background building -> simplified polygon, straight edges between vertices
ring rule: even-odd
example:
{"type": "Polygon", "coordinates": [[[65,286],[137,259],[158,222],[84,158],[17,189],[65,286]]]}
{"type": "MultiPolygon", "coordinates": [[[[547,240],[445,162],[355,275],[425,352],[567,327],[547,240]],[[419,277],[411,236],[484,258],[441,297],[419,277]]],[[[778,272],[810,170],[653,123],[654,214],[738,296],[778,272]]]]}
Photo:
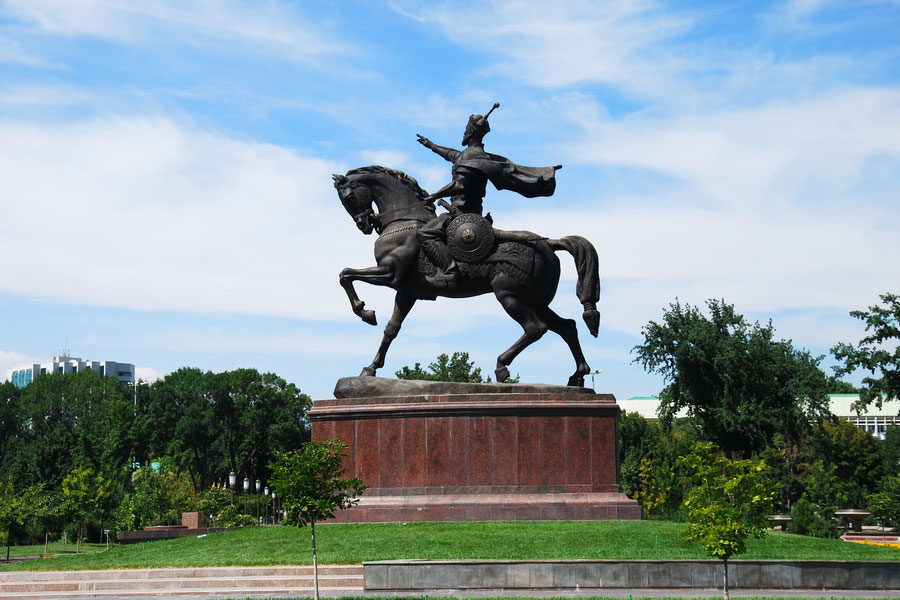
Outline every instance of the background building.
{"type": "Polygon", "coordinates": [[[114,377],[123,382],[133,384],[135,380],[135,365],[128,363],[123,363],[112,361],[92,361],[70,356],[67,351],[59,356],[53,357],[49,363],[25,365],[9,370],[6,379],[20,389],[30,384],[37,375],[49,373],[75,373],[86,370],[94,370],[104,377],[114,377]]]}
{"type": "MultiPolygon", "coordinates": [[[[880,409],[873,404],[869,406],[859,414],[852,408],[853,403],[859,400],[859,396],[855,394],[829,394],[830,406],[831,413],[841,418],[851,421],[860,428],[879,438],[883,438],[886,427],[890,425],[900,425],[900,400],[893,400],[885,401],[880,409]]],[[[658,397],[634,397],[617,402],[622,411],[635,412],[648,419],[656,419],[659,402],[658,397]]],[[[687,410],[682,410],[675,416],[680,417],[687,417],[687,410]]]]}

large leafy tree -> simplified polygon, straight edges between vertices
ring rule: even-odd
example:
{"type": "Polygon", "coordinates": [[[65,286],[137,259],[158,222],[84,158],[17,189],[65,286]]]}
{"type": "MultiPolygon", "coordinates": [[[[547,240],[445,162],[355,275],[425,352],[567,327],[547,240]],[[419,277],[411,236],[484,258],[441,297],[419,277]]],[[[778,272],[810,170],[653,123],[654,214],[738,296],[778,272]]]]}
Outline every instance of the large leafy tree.
{"type": "Polygon", "coordinates": [[[301,527],[309,524],[311,531],[315,586],[314,598],[319,599],[315,523],[332,518],[335,511],[349,508],[359,501],[359,497],[367,487],[360,478],[348,477],[342,463],[347,445],[339,440],[326,440],[321,442],[307,442],[299,450],[277,453],[273,464],[271,485],[278,495],[287,513],[287,521],[301,527]]]}
{"type": "Polygon", "coordinates": [[[648,371],[662,374],[667,384],[660,394],[660,417],[667,423],[683,408],[697,421],[706,439],[714,442],[730,456],[741,455],[748,457],[763,448],[777,432],[795,444],[806,435],[811,419],[828,414],[828,380],[818,366],[821,359],[811,356],[807,351],[795,349],[789,341],[775,339],[773,326],[748,323],[731,305],[719,300],[708,300],[709,317],[696,307],[674,303],[664,312],[662,323],[650,322],[643,330],[645,342],[635,347],[636,359],[648,371]]]}
{"type": "Polygon", "coordinates": [[[767,515],[771,512],[775,485],[768,476],[768,469],[763,461],[749,460],[731,460],[720,455],[713,443],[698,442],[691,454],[679,459],[679,463],[690,475],[693,485],[684,502],[684,507],[688,513],[689,525],[684,534],[684,539],[700,543],[707,555],[723,561],[724,599],[728,600],[728,560],[733,556],[743,554],[746,550],[746,538],[751,537],[763,538],[769,523],[767,515]]]}
{"type": "MultiPolygon", "coordinates": [[[[835,418],[824,420],[816,426],[808,442],[810,454],[835,471],[836,483],[831,488],[834,494],[840,492],[851,506],[860,507],[865,505],[865,496],[869,493],[875,491],[882,474],[882,464],[878,449],[878,444],[873,436],[863,431],[849,421],[835,418]]],[[[848,506],[838,506],[843,509],[848,506]]]]}
{"type": "Polygon", "coordinates": [[[850,315],[865,322],[867,335],[856,345],[842,343],[832,347],[832,353],[843,364],[835,369],[838,376],[851,373],[859,369],[870,373],[862,379],[863,387],[859,390],[860,398],[858,405],[861,410],[873,402],[880,408],[884,400],[900,398],[900,296],[890,293],[879,295],[885,306],[873,305],[866,311],[852,311],[850,315]]]}
{"type": "Polygon", "coordinates": [[[151,430],[153,440],[148,449],[154,455],[171,457],[179,469],[189,473],[196,488],[203,489],[226,478],[230,470],[242,478],[266,480],[269,474],[268,465],[276,451],[296,448],[310,436],[306,414],[312,400],[292,384],[272,373],[260,373],[254,369],[240,369],[217,374],[184,367],[151,385],[147,410],[154,426],[151,430]]]}
{"type": "Polygon", "coordinates": [[[112,480],[124,481],[133,446],[133,407],[126,386],[117,380],[103,377],[91,370],[74,374],[48,374],[39,376],[22,391],[15,417],[18,423],[14,438],[7,441],[2,463],[3,471],[24,487],[41,483],[57,489],[64,477],[79,463],[88,466],[112,480]]]}

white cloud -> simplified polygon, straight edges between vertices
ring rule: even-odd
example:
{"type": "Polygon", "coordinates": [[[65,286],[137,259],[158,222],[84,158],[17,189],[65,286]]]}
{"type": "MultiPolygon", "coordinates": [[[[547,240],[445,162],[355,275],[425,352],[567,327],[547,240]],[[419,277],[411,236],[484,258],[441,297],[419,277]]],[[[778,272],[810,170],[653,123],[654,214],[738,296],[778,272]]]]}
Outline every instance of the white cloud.
{"type": "Polygon", "coordinates": [[[721,110],[659,118],[639,115],[618,121],[602,117],[586,126],[585,141],[573,147],[571,154],[588,162],[624,165],[657,171],[690,183],[703,201],[740,206],[779,206],[786,202],[804,200],[814,205],[839,199],[848,200],[847,195],[858,181],[867,160],[882,155],[900,160],[900,138],[889,124],[900,122],[900,90],[852,88],[810,100],[774,102],[754,108],[721,110]],[[818,193],[819,197],[809,197],[810,192],[818,193]]]}
{"type": "Polygon", "coordinates": [[[176,42],[197,46],[216,44],[223,50],[238,42],[242,52],[252,51],[273,52],[282,58],[310,63],[324,55],[354,53],[352,49],[337,36],[328,35],[326,23],[314,23],[303,18],[294,6],[278,2],[250,3],[233,0],[186,3],[173,0],[147,0],[140,2],[117,0],[93,0],[89,2],[73,2],[65,0],[5,0],[6,12],[30,24],[41,33],[66,36],[93,36],[128,44],[169,44],[176,42]]]}
{"type": "Polygon", "coordinates": [[[41,360],[15,352],[0,350],[0,381],[6,381],[8,371],[27,365],[40,364],[41,360]]]}
{"type": "Polygon", "coordinates": [[[685,68],[687,63],[671,54],[653,51],[656,44],[687,31],[692,21],[689,16],[677,17],[660,12],[656,3],[643,0],[622,0],[600,3],[580,0],[554,3],[551,7],[537,0],[523,2],[473,2],[461,7],[458,3],[401,5],[403,13],[436,26],[451,39],[468,48],[477,48],[480,54],[495,58],[494,64],[486,63],[485,70],[493,74],[517,78],[537,86],[564,87],[584,82],[602,82],[645,94],[660,85],[660,80],[685,68]]]}
{"type": "Polygon", "coordinates": [[[165,377],[165,374],[151,367],[147,367],[135,366],[135,375],[138,381],[142,381],[148,383],[152,383],[165,377]]]}
{"type": "Polygon", "coordinates": [[[182,126],[166,118],[124,117],[91,120],[64,125],[0,123],[0,177],[4,182],[0,228],[0,253],[18,260],[0,263],[0,290],[81,304],[142,309],[229,312],[322,318],[344,313],[347,304],[336,282],[339,269],[371,253],[372,240],[359,235],[342,209],[331,183],[331,173],[344,171],[341,166],[270,145],[240,141],[182,126]]]}
{"type": "Polygon", "coordinates": [[[45,66],[43,62],[27,53],[22,47],[20,43],[4,36],[0,35],[0,64],[5,63],[18,63],[36,67],[45,66]]]}

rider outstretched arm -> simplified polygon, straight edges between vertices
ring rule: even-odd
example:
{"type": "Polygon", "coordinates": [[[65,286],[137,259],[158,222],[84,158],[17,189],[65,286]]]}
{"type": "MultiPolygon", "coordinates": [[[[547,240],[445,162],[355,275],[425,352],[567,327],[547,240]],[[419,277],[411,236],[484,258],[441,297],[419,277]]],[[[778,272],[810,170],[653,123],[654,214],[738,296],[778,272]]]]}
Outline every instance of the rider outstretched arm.
{"type": "Polygon", "coordinates": [[[417,133],[417,141],[424,146],[428,148],[449,162],[454,162],[455,160],[461,153],[460,151],[453,148],[441,146],[433,143],[431,140],[417,133]]]}

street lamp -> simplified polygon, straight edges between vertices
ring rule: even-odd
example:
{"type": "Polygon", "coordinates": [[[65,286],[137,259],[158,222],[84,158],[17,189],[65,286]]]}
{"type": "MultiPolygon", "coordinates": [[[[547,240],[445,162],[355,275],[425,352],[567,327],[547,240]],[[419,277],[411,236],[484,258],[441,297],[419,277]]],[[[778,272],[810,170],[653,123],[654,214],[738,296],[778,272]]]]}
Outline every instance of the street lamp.
{"type": "Polygon", "coordinates": [[[248,502],[247,495],[249,490],[250,482],[249,478],[245,477],[243,481],[243,488],[245,499],[245,515],[248,511],[248,502]]]}
{"type": "Polygon", "coordinates": [[[598,369],[596,370],[595,370],[590,373],[592,378],[592,388],[595,392],[595,388],[594,379],[595,375],[603,373],[602,372],[602,370],[598,369]]]}
{"type": "Polygon", "coordinates": [[[260,491],[260,480],[256,478],[254,491],[256,498],[256,515],[257,525],[259,522],[260,510],[260,497],[259,499],[260,491]]]}
{"type": "Polygon", "coordinates": [[[234,471],[230,471],[228,476],[229,486],[231,489],[231,504],[234,505],[234,488],[236,481],[236,475],[234,471]]]}
{"type": "Polygon", "coordinates": [[[278,523],[276,508],[277,505],[276,500],[276,493],[273,489],[272,491],[273,513],[273,524],[277,525],[278,523]]]}
{"type": "Polygon", "coordinates": [[[265,498],[264,505],[264,510],[265,524],[268,525],[268,506],[269,488],[267,485],[264,489],[264,494],[265,498]]]}

